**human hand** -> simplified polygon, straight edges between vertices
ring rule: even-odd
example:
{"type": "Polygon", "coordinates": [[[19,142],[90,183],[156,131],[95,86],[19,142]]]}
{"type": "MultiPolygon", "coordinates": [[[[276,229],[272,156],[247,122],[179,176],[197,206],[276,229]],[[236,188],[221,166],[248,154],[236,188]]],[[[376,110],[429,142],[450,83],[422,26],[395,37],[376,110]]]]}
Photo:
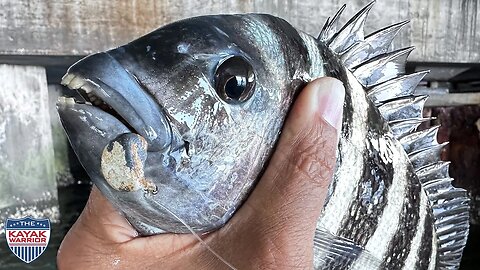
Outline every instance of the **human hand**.
{"type": "MultiPolygon", "coordinates": [[[[263,175],[250,196],[227,224],[219,230],[202,236],[203,240],[226,261],[238,269],[308,269],[313,267],[313,241],[315,229],[335,167],[335,156],[342,116],[344,97],[344,89],[341,82],[332,78],[322,78],[309,83],[298,97],[288,116],[276,149],[263,175]]],[[[143,237],[138,237],[134,228],[120,215],[100,192],[94,186],[86,206],[79,218],[65,237],[58,252],[57,262],[59,269],[228,269],[227,265],[220,260],[192,235],[184,234],[168,234],[143,237]]]]}

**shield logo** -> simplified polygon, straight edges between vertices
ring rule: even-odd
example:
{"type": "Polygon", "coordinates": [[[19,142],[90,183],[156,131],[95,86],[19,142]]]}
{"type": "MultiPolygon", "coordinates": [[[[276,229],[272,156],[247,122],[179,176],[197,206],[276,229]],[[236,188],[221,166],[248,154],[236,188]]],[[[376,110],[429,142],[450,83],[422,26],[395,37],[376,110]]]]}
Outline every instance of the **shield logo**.
{"type": "Polygon", "coordinates": [[[27,263],[31,262],[38,258],[46,249],[50,238],[50,223],[49,219],[36,219],[29,216],[21,219],[15,219],[7,218],[5,226],[5,234],[9,248],[18,258],[27,263]]]}

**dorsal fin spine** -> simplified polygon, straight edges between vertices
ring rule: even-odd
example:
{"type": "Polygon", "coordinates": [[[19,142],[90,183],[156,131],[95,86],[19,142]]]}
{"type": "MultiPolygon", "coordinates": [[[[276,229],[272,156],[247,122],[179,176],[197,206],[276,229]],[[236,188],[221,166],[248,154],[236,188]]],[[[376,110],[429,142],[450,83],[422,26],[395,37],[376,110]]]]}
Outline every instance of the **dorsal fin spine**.
{"type": "Polygon", "coordinates": [[[414,132],[422,120],[415,121],[411,119],[423,119],[422,112],[427,96],[412,97],[414,89],[428,72],[426,71],[405,75],[405,69],[406,59],[414,47],[389,52],[391,42],[398,32],[408,21],[401,22],[382,29],[365,37],[363,31],[365,19],[374,2],[371,2],[351,19],[336,33],[331,33],[338,23],[338,18],[345,8],[344,5],[331,21],[327,21],[318,39],[329,47],[364,87],[368,96],[386,119],[394,133],[395,138],[402,140],[420,181],[430,201],[435,221],[434,227],[437,233],[438,248],[436,269],[458,269],[467,237],[469,225],[468,198],[465,190],[453,187],[450,183],[453,179],[448,176],[448,170],[449,162],[440,162],[440,152],[447,143],[439,144],[436,138],[438,126],[426,131],[414,132]],[[382,72],[389,64],[389,73],[382,72]],[[370,43],[379,42],[373,47],[370,43]],[[405,114],[399,112],[404,109],[405,114]],[[382,40],[381,35],[386,35],[382,40]],[[439,176],[443,178],[434,178],[439,176]]]}

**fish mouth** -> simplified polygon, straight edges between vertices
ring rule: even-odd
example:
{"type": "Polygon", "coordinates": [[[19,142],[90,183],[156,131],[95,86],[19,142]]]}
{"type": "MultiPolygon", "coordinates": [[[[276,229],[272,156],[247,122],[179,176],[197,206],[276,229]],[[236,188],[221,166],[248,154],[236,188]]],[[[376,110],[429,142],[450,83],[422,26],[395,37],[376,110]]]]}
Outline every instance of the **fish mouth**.
{"type": "MultiPolygon", "coordinates": [[[[56,105],[67,133],[71,133],[76,131],[69,131],[66,127],[65,122],[76,121],[71,118],[84,119],[88,117],[88,124],[84,121],[76,124],[90,125],[90,129],[102,127],[105,132],[113,131],[114,126],[142,136],[148,142],[148,151],[155,152],[166,151],[172,145],[172,129],[162,107],[141,87],[135,76],[127,71],[117,60],[107,53],[99,53],[85,58],[71,66],[62,80],[61,84],[78,93],[84,100],[61,97],[56,105]],[[76,112],[84,116],[71,117],[76,112]]],[[[81,130],[89,133],[88,127],[81,130]]]]}

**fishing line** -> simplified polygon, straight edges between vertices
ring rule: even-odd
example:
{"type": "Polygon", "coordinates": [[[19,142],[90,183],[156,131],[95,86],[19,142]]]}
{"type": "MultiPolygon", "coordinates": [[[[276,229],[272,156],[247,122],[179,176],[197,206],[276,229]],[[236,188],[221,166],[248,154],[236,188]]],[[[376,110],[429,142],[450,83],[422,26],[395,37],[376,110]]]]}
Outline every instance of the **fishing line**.
{"type": "Polygon", "coordinates": [[[161,204],[155,201],[156,200],[151,200],[153,201],[159,206],[163,209],[169,214],[171,215],[185,226],[194,236],[199,242],[203,245],[218,259],[226,265],[231,269],[234,270],[239,270],[236,268],[220,255],[215,251],[195,232],[191,226],[190,226],[178,216],[170,210],[161,204]]]}

